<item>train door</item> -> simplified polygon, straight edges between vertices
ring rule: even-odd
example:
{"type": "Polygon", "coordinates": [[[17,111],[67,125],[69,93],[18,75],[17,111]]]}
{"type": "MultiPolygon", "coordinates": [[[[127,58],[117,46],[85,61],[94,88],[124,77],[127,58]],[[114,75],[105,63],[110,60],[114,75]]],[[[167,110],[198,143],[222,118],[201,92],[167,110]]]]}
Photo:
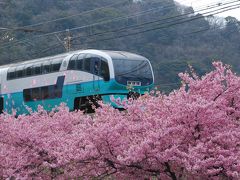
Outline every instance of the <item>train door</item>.
{"type": "Polygon", "coordinates": [[[99,91],[100,89],[99,74],[100,73],[101,59],[97,57],[93,57],[91,63],[92,61],[91,66],[91,68],[93,76],[93,87],[94,91],[99,91]]]}

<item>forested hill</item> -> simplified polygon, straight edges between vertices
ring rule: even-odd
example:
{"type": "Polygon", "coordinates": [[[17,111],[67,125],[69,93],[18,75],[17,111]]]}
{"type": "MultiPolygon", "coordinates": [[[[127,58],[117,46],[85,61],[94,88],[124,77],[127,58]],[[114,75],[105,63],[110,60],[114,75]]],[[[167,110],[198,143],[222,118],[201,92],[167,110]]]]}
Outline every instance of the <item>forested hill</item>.
{"type": "Polygon", "coordinates": [[[175,3],[171,0],[123,0],[119,1],[113,0],[57,0],[2,0],[0,4],[0,64],[4,64],[61,53],[66,51],[63,45],[63,41],[67,34],[66,29],[69,29],[72,37],[71,46],[71,50],[92,48],[99,49],[124,50],[134,52],[145,56],[150,59],[154,68],[156,83],[165,91],[179,87],[178,73],[186,70],[189,64],[193,66],[198,73],[202,74],[211,69],[211,61],[216,60],[220,60],[233,66],[234,70],[239,72],[240,63],[239,59],[240,53],[240,34],[239,27],[240,23],[233,17],[222,19],[210,16],[220,11],[229,10],[225,7],[231,8],[235,8],[230,0],[224,7],[224,1],[220,4],[210,4],[200,8],[194,15],[192,8],[185,7],[175,3]]]}

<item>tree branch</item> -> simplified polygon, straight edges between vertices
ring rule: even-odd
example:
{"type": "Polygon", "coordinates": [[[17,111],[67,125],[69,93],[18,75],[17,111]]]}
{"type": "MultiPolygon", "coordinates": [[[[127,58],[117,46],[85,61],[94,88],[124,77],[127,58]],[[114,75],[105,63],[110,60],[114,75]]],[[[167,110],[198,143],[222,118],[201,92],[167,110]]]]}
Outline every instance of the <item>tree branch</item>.
{"type": "Polygon", "coordinates": [[[165,171],[167,173],[169,173],[169,177],[173,178],[171,179],[173,180],[177,180],[177,178],[174,172],[172,171],[170,166],[168,162],[165,162],[164,164],[166,168],[165,171]]]}

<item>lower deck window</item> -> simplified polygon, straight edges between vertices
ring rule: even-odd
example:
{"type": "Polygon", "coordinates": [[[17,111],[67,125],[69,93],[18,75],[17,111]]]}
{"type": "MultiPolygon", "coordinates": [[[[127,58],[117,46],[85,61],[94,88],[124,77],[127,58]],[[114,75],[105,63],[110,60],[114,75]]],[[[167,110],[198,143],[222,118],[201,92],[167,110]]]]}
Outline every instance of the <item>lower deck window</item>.
{"type": "Polygon", "coordinates": [[[61,98],[62,96],[62,87],[59,87],[55,85],[49,85],[51,86],[46,86],[37,88],[25,89],[23,90],[23,94],[24,100],[25,102],[32,101],[40,100],[49,99],[61,98]]]}
{"type": "Polygon", "coordinates": [[[57,79],[57,83],[55,85],[45,86],[35,88],[25,89],[23,91],[23,97],[25,102],[38,100],[49,99],[61,98],[62,96],[62,92],[65,76],[59,76],[57,79]]]}
{"type": "Polygon", "coordinates": [[[23,91],[24,101],[31,101],[31,89],[26,89],[24,90],[23,91]]]}
{"type": "Polygon", "coordinates": [[[41,90],[41,98],[44,99],[48,99],[49,97],[49,91],[48,93],[49,89],[48,91],[48,86],[44,86],[46,87],[42,87],[41,90]]]}

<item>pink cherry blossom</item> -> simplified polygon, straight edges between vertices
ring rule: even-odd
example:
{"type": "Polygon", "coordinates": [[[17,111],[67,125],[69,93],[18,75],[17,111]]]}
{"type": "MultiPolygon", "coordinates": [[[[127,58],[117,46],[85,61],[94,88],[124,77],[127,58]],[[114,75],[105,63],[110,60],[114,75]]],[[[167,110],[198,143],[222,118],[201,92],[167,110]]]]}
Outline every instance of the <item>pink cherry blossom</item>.
{"type": "Polygon", "coordinates": [[[64,104],[51,112],[47,112],[41,107],[30,115],[20,115],[16,119],[14,115],[2,114],[0,118],[0,179],[14,178],[19,179],[41,178],[46,179],[102,179],[106,178],[123,179],[240,179],[240,78],[228,67],[219,62],[212,63],[216,69],[200,78],[193,72],[180,74],[183,86],[167,95],[158,92],[154,92],[145,95],[136,100],[130,99],[127,103],[124,99],[123,106],[126,110],[120,111],[102,103],[101,108],[97,109],[95,114],[84,114],[80,111],[70,112],[64,104]]]}

